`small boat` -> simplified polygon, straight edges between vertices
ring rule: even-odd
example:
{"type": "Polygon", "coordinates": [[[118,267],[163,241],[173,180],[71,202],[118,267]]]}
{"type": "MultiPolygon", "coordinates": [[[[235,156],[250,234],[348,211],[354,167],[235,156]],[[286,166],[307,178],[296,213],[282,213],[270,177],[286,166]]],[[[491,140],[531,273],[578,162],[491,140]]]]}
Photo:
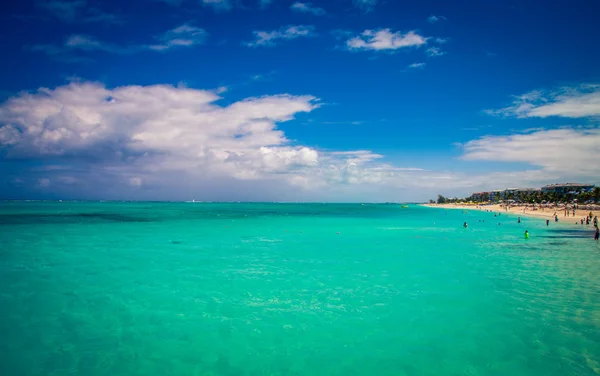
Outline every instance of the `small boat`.
{"type": "Polygon", "coordinates": [[[409,206],[405,205],[401,205],[401,208],[409,208],[409,206]]]}

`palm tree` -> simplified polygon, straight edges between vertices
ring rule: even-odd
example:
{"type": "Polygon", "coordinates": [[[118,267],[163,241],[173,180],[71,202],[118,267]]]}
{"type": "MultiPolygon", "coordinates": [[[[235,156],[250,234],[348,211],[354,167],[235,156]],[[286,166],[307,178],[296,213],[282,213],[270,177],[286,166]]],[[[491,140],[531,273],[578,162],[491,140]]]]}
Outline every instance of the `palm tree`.
{"type": "Polygon", "coordinates": [[[592,192],[592,196],[595,202],[598,203],[600,200],[600,187],[594,187],[592,192]]]}

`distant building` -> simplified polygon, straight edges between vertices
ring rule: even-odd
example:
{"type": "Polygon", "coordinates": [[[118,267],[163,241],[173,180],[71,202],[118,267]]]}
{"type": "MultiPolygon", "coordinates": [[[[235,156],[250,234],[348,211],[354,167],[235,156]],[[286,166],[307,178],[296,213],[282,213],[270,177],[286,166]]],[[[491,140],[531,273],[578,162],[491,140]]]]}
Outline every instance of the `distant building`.
{"type": "Polygon", "coordinates": [[[542,192],[540,188],[513,188],[505,190],[505,199],[511,198],[512,199],[517,200],[525,198],[529,196],[538,192],[542,192]]]}
{"type": "Polygon", "coordinates": [[[504,190],[502,195],[504,199],[514,199],[518,190],[518,188],[509,188],[504,190]]]}
{"type": "Polygon", "coordinates": [[[489,193],[489,200],[492,201],[498,201],[503,199],[504,197],[504,191],[500,190],[494,190],[490,192],[489,193]]]}
{"type": "Polygon", "coordinates": [[[470,198],[473,201],[478,202],[489,201],[490,199],[490,193],[492,192],[473,192],[470,198]]]}
{"type": "Polygon", "coordinates": [[[567,193],[576,194],[582,192],[587,192],[592,190],[595,186],[592,184],[568,183],[563,184],[553,184],[547,185],[541,188],[541,191],[545,193],[549,193],[551,192],[559,194],[569,194],[567,193]]]}

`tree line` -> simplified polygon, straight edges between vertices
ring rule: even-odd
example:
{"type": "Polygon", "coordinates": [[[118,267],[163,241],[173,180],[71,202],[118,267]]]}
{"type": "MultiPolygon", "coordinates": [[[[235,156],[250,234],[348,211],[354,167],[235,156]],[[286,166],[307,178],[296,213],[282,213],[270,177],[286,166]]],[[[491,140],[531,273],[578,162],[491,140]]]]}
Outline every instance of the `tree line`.
{"type": "MultiPolygon", "coordinates": [[[[529,203],[529,204],[546,202],[549,203],[569,203],[575,200],[579,203],[584,203],[591,202],[600,203],[600,187],[594,187],[593,190],[584,192],[574,193],[570,193],[546,192],[538,191],[527,193],[506,192],[503,198],[496,194],[493,201],[497,202],[511,200],[522,203],[529,203]]],[[[472,196],[465,198],[448,198],[440,194],[438,195],[437,200],[429,200],[430,203],[446,204],[447,203],[463,203],[469,201],[490,201],[490,197],[489,193],[484,193],[480,199],[476,199],[472,196]]]]}

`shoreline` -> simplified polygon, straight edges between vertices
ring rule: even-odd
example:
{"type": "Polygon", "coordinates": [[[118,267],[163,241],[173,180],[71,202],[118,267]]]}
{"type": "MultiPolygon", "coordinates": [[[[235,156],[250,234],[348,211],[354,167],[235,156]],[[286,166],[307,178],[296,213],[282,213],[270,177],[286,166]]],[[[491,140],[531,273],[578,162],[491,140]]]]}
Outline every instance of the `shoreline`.
{"type": "MultiPolygon", "coordinates": [[[[559,223],[566,224],[570,223],[574,225],[582,226],[580,222],[582,218],[584,218],[589,215],[590,211],[581,209],[576,211],[573,217],[571,209],[568,213],[568,216],[564,216],[565,208],[543,208],[535,210],[531,208],[514,206],[507,208],[499,204],[479,206],[459,204],[421,204],[422,206],[434,208],[449,209],[455,209],[487,211],[502,213],[509,213],[513,215],[544,220],[549,220],[554,223],[554,214],[555,212],[559,219],[559,223]]],[[[600,211],[596,210],[592,210],[593,217],[600,216],[600,211]]],[[[583,225],[585,230],[587,226],[584,219],[583,225]]],[[[593,222],[590,221],[590,225],[593,230],[593,222]]]]}

